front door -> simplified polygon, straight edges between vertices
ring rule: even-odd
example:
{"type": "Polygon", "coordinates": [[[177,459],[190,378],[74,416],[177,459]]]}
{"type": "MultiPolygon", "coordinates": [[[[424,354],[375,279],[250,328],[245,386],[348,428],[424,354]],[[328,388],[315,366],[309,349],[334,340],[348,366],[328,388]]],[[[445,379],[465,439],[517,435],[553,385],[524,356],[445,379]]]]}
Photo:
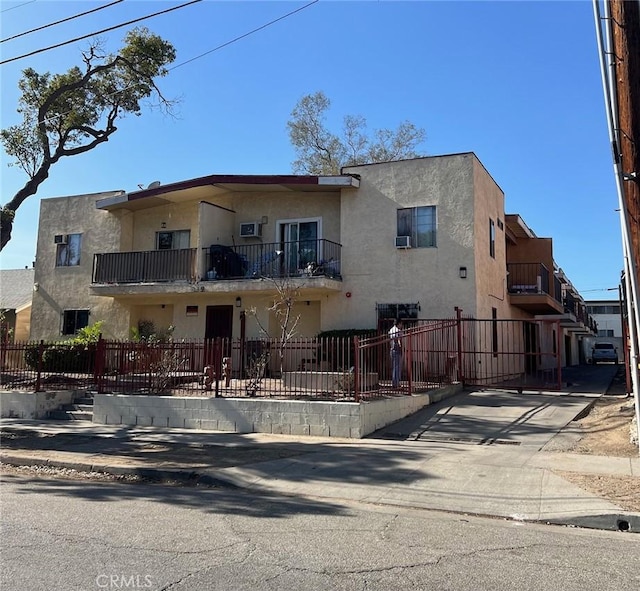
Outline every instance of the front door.
{"type": "Polygon", "coordinates": [[[227,339],[231,339],[232,335],[232,329],[233,313],[234,307],[230,305],[219,305],[215,306],[207,306],[206,313],[206,318],[205,339],[214,339],[218,338],[227,339]]]}

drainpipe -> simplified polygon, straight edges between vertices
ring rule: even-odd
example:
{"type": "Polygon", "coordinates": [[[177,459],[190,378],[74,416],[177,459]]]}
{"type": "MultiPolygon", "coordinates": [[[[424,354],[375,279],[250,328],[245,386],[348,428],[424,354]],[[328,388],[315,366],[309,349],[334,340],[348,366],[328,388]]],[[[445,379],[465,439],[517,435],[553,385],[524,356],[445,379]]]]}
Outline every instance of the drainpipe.
{"type": "MultiPolygon", "coordinates": [[[[608,76],[605,61],[605,43],[603,39],[599,4],[599,0],[593,0],[594,15],[602,82],[607,116],[607,123],[610,141],[613,149],[614,171],[619,204],[621,228],[622,232],[626,290],[627,296],[627,312],[629,328],[630,346],[630,361],[637,427],[637,432],[640,450],[640,398],[638,384],[637,330],[640,325],[637,288],[638,282],[630,241],[630,226],[626,205],[624,200],[623,175],[618,148],[617,133],[614,124],[618,119],[617,108],[617,96],[615,84],[615,58],[611,59],[608,65],[608,76]]],[[[610,37],[610,24],[611,18],[609,0],[605,0],[606,40],[607,55],[612,55],[612,45],[610,37]]]]}

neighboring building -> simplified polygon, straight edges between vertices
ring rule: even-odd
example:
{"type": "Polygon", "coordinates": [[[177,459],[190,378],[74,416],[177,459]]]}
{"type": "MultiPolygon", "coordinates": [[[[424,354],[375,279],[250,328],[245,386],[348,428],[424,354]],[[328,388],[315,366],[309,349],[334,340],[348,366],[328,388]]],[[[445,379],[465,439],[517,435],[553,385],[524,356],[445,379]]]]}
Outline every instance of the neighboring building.
{"type": "Polygon", "coordinates": [[[598,328],[597,337],[623,337],[622,327],[621,306],[619,300],[590,300],[586,301],[587,311],[597,323],[598,328]]]}
{"type": "Polygon", "coordinates": [[[563,358],[570,364],[579,362],[579,338],[593,331],[582,300],[554,263],[551,238],[538,238],[517,215],[504,215],[504,193],[472,152],[350,167],[337,176],[259,175],[215,175],[164,185],[155,184],[134,193],[115,192],[41,200],[36,279],[40,287],[34,295],[32,339],[59,338],[98,320],[103,320],[105,337],[127,338],[132,327],[151,324],[159,331],[173,325],[175,338],[243,337],[249,339],[261,336],[257,321],[243,311],[254,308],[262,325],[277,336],[277,319],[267,310],[274,296],[277,281],[298,289],[294,314],[300,314],[299,336],[313,336],[324,329],[373,328],[390,318],[446,318],[455,316],[455,307],[476,318],[500,319],[562,318],[563,335],[538,335],[542,338],[564,338],[563,358]]]}
{"type": "Polygon", "coordinates": [[[4,315],[4,326],[0,327],[3,333],[2,338],[8,336],[11,341],[28,341],[30,334],[30,319],[33,293],[34,289],[34,269],[27,269],[0,270],[0,309],[4,315]]]}
{"type": "Polygon", "coordinates": [[[618,355],[619,361],[624,361],[625,351],[625,340],[623,334],[623,330],[620,300],[591,300],[586,302],[587,310],[597,324],[597,334],[595,338],[589,338],[585,339],[583,344],[587,360],[591,360],[591,353],[596,342],[613,344],[616,348],[618,355]]]}

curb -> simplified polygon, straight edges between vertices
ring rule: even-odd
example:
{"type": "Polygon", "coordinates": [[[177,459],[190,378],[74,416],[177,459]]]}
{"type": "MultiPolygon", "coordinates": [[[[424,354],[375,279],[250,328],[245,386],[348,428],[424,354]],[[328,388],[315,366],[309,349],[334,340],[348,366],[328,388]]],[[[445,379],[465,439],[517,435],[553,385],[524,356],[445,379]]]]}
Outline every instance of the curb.
{"type": "MultiPolygon", "coordinates": [[[[136,476],[158,482],[176,481],[191,484],[198,484],[234,490],[245,490],[249,492],[260,493],[226,479],[217,478],[210,475],[192,471],[92,464],[85,462],[75,462],[0,454],[0,463],[16,466],[45,466],[55,468],[71,469],[80,472],[100,472],[117,476],[136,476]]],[[[516,522],[604,530],[628,533],[640,533],[640,514],[632,513],[617,513],[550,519],[519,519],[497,515],[481,513],[472,513],[476,516],[493,519],[504,519],[516,522]]],[[[468,515],[469,511],[448,510],[423,508],[427,510],[468,515]]]]}
{"type": "Polygon", "coordinates": [[[613,513],[598,515],[586,516],[539,521],[539,523],[546,523],[554,525],[559,525],[593,529],[605,530],[639,534],[640,532],[640,514],[613,513]]]}

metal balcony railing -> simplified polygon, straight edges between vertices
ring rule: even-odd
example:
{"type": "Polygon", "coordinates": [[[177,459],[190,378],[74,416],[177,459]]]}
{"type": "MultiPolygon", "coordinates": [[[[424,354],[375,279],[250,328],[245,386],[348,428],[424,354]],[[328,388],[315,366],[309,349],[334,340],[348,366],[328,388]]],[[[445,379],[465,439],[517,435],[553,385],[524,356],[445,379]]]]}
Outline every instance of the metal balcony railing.
{"type": "Polygon", "coordinates": [[[341,245],[325,239],[270,243],[257,243],[236,245],[232,247],[224,245],[212,245],[204,250],[204,267],[203,279],[209,280],[276,277],[322,276],[341,279],[341,245]]]}
{"type": "Polygon", "coordinates": [[[508,292],[512,294],[549,294],[549,271],[543,263],[507,263],[508,276],[507,281],[508,292]]]}
{"type": "Polygon", "coordinates": [[[196,280],[196,249],[177,249],[175,250],[162,250],[116,253],[101,253],[94,256],[92,283],[97,284],[144,283],[152,282],[185,281],[192,282],[196,280]]]}

